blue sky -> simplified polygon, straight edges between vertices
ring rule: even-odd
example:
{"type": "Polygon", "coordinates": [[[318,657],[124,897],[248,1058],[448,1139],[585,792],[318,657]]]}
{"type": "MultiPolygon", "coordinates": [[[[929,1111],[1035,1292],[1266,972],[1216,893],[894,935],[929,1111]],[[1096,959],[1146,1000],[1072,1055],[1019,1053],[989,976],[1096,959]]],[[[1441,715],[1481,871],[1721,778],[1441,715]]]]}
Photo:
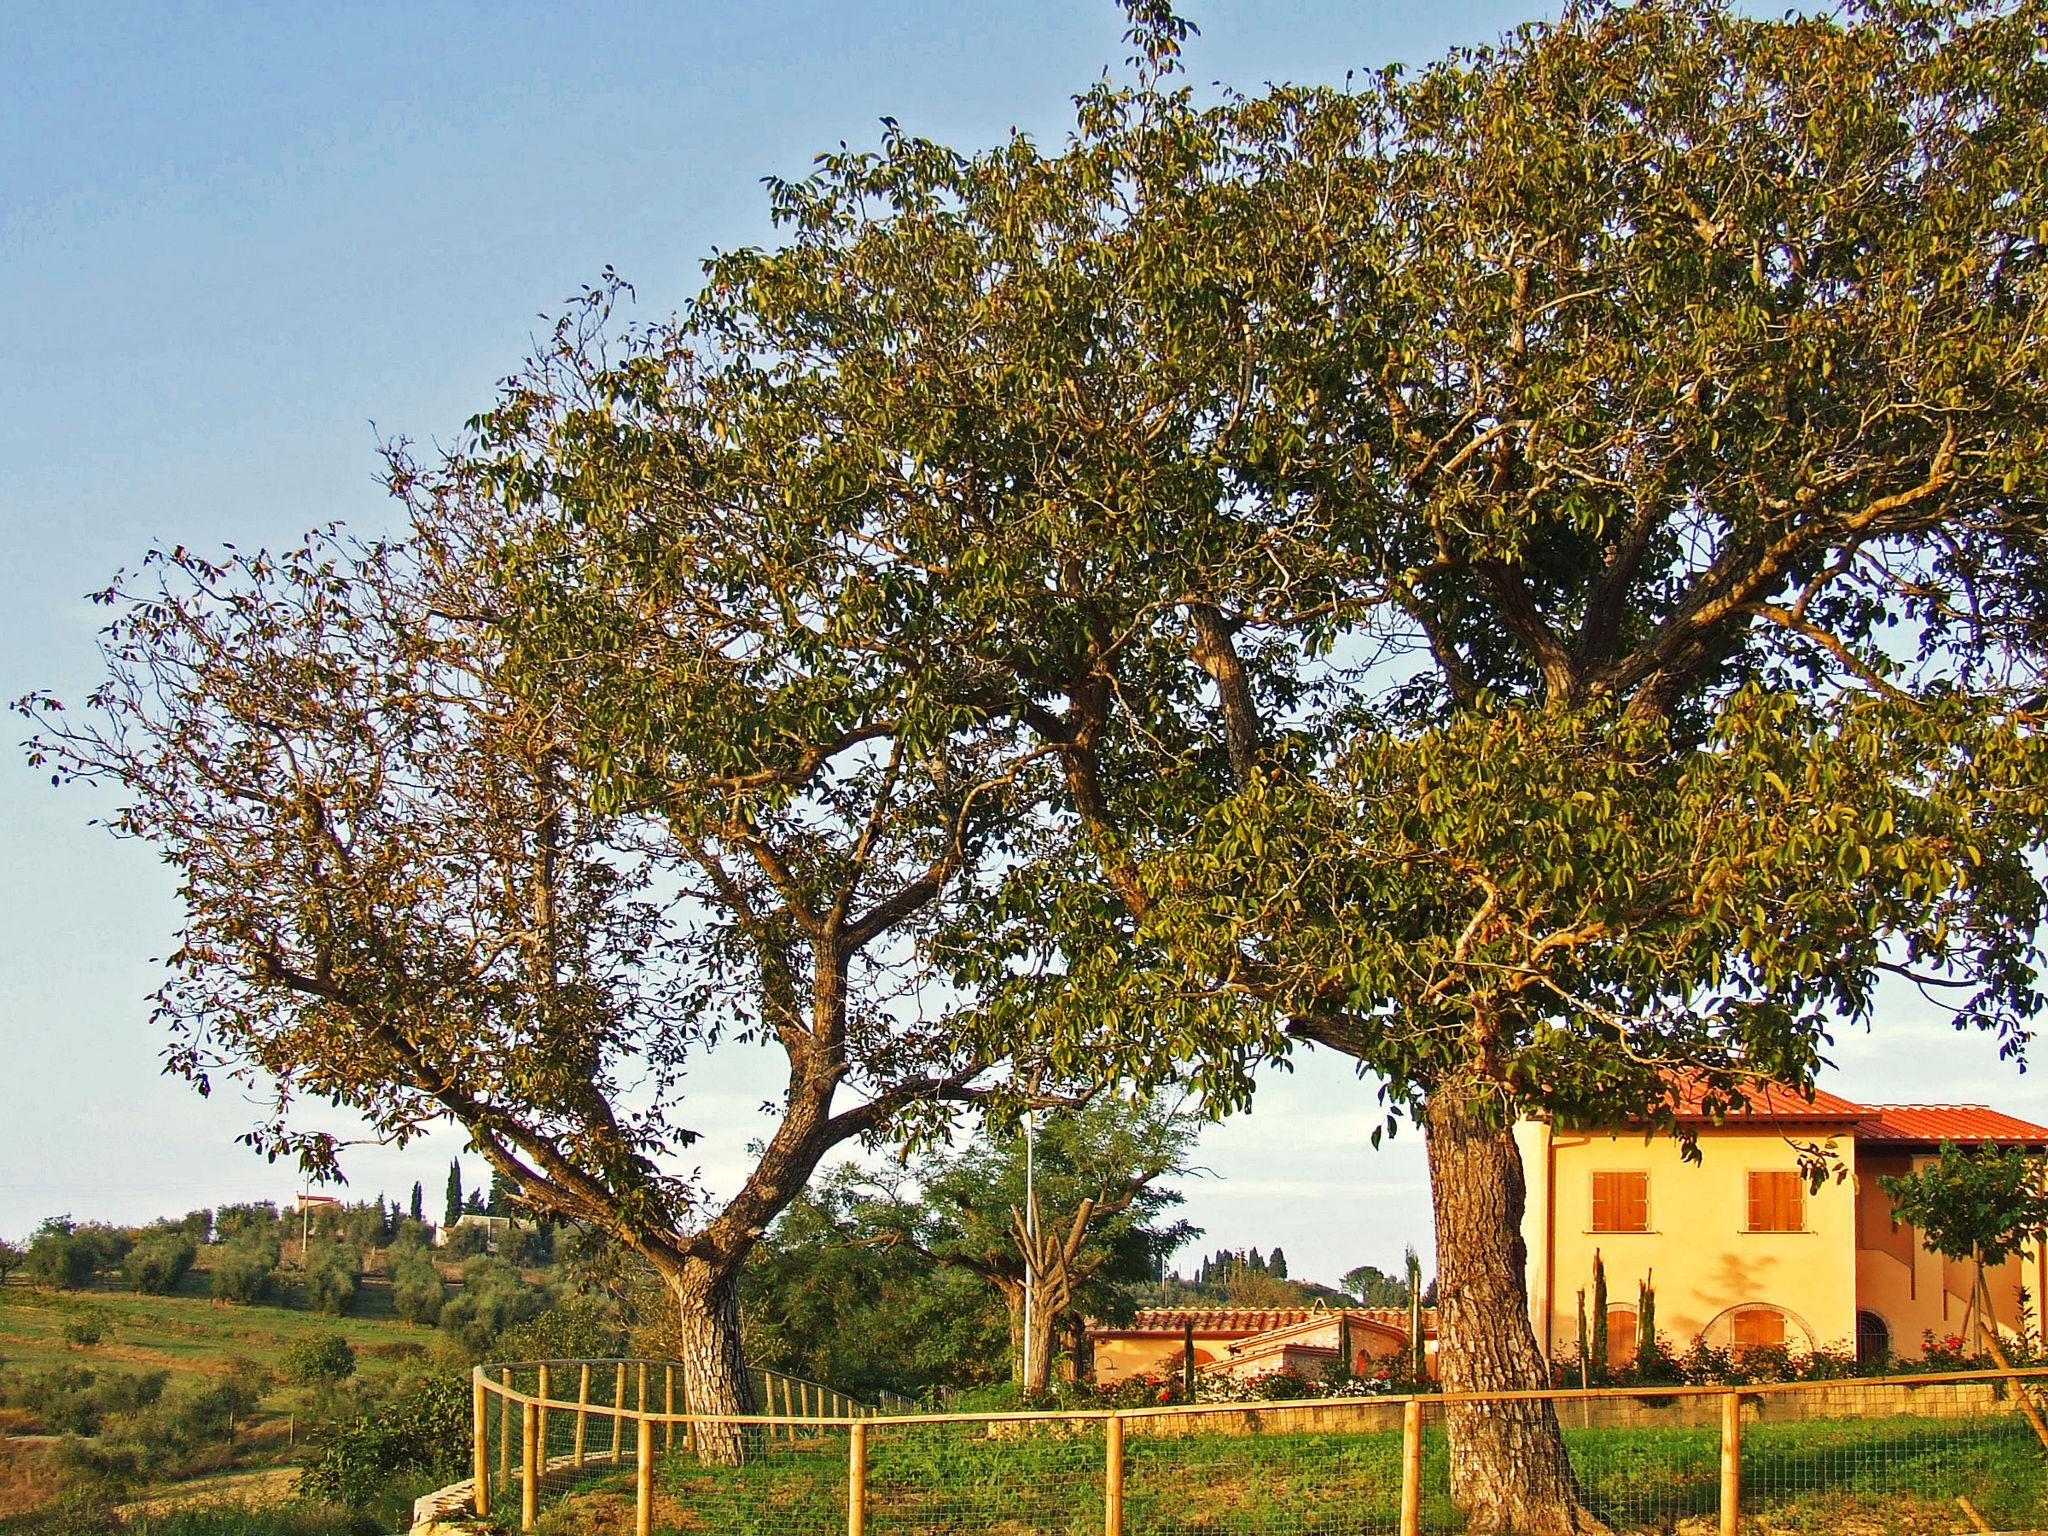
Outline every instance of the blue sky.
{"type": "MultiPolygon", "coordinates": [[[[768,239],[760,176],[802,174],[818,149],[873,141],[879,116],[968,148],[1018,128],[1049,137],[1063,132],[1071,95],[1124,56],[1121,15],[1109,0],[631,5],[36,5],[0,4],[0,601],[0,697],[44,687],[75,698],[95,677],[93,590],[157,541],[254,546],[336,518],[371,529],[389,516],[376,482],[378,434],[450,439],[567,296],[611,264],[637,286],[645,311],[664,313],[688,293],[709,250],[768,239]]],[[[289,1196],[295,1179],[233,1144],[250,1111],[229,1092],[206,1102],[158,1072],[161,1043],[145,1002],[178,918],[169,879],[148,853],[86,826],[108,803],[54,790],[12,755],[0,758],[0,1236],[22,1234],[50,1212],[130,1220],[232,1198],[289,1196]]],[[[1406,1241],[1428,1249],[1426,1182],[1413,1136],[1371,1153],[1372,1096],[1341,1061],[1307,1059],[1264,1091],[1254,1113],[1207,1136],[1187,1214],[1209,1230],[1204,1247],[1284,1244],[1296,1272],[1331,1278],[1360,1261],[1392,1266],[1406,1241]]],[[[1249,87],[1270,79],[1317,80],[1490,38],[1529,10],[1471,0],[1431,7],[1332,0],[1192,0],[1191,76],[1249,87]]],[[[1832,1087],[1856,1097],[1982,1099],[2048,1119],[2048,1093],[1900,1001],[1871,1039],[1846,1042],[1832,1087]]],[[[703,1163],[714,1180],[737,1164],[767,1080],[757,1064],[730,1060],[702,1085],[703,1163]]],[[[401,1153],[364,1149],[347,1164],[359,1193],[438,1187],[457,1136],[401,1153]]]]}

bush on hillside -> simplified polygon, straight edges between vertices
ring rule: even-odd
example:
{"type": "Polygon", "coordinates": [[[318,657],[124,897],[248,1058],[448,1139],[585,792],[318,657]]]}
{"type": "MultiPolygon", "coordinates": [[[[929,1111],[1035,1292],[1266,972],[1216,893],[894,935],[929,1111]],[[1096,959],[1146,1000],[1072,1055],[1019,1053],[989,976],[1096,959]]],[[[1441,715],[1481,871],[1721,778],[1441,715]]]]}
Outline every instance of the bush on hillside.
{"type": "Polygon", "coordinates": [[[145,1294],[163,1295],[172,1293],[196,1261],[196,1246],[190,1237],[180,1232],[158,1232],[145,1237],[127,1254],[122,1272],[133,1290],[145,1294]]]}
{"type": "Polygon", "coordinates": [[[213,1227],[217,1241],[228,1242],[245,1232],[256,1231],[274,1235],[279,1219],[279,1212],[272,1201],[222,1205],[213,1215],[213,1227]]]}
{"type": "Polygon", "coordinates": [[[488,1249],[488,1233],[482,1226],[455,1226],[446,1232],[441,1251],[445,1257],[455,1260],[462,1260],[484,1255],[488,1249]]]}
{"type": "Polygon", "coordinates": [[[424,1247],[416,1244],[401,1244],[390,1251],[387,1263],[395,1312],[402,1321],[432,1326],[440,1321],[447,1290],[439,1270],[424,1247]]]}
{"type": "Polygon", "coordinates": [[[457,1375],[436,1375],[423,1378],[379,1411],[349,1420],[333,1430],[319,1458],[301,1473],[300,1494],[360,1507],[383,1498],[394,1483],[405,1481],[437,1482],[455,1479],[465,1471],[470,1447],[472,1397],[468,1381],[457,1375]]]}
{"type": "Polygon", "coordinates": [[[212,1293],[214,1298],[244,1304],[260,1304],[268,1301],[274,1296],[280,1249],[277,1241],[263,1228],[245,1228],[229,1242],[217,1250],[212,1263],[212,1293]]]}
{"type": "Polygon", "coordinates": [[[31,1412],[46,1434],[97,1435],[104,1419],[111,1415],[136,1412],[155,1403],[162,1395],[169,1374],[161,1371],[137,1374],[112,1374],[74,1366],[63,1366],[42,1372],[0,1374],[0,1405],[31,1412]]]}
{"type": "Polygon", "coordinates": [[[360,1263],[353,1250],[339,1244],[332,1244],[313,1249],[304,1278],[305,1303],[309,1308],[334,1316],[344,1316],[353,1312],[359,1296],[360,1263]]]}
{"type": "Polygon", "coordinates": [[[22,1266],[24,1275],[30,1284],[46,1288],[77,1289],[90,1282],[95,1262],[95,1248],[73,1233],[65,1221],[61,1227],[47,1221],[30,1242],[22,1266]]]}
{"type": "Polygon", "coordinates": [[[356,1368],[356,1355],[348,1341],[339,1335],[308,1336],[295,1342],[285,1350],[279,1361],[279,1371],[287,1381],[303,1386],[318,1386],[337,1382],[351,1376],[356,1368]]]}
{"type": "Polygon", "coordinates": [[[546,1291],[526,1284],[515,1269],[498,1259],[485,1257],[471,1260],[464,1268],[462,1289],[443,1304],[441,1326],[473,1359],[481,1356],[505,1330],[530,1321],[545,1312],[552,1300],[546,1291]]]}

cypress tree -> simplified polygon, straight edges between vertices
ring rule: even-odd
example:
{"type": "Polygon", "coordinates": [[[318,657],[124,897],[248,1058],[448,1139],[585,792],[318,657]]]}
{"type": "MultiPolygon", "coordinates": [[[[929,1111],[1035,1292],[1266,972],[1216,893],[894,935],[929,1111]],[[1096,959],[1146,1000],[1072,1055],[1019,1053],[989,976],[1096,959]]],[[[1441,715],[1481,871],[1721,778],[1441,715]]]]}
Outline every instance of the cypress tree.
{"type": "Polygon", "coordinates": [[[1591,1362],[1605,1372],[1610,1365],[1609,1352],[1608,1289],[1603,1257],[1597,1247],[1593,1259],[1593,1312],[1592,1317],[1591,1362]]]}
{"type": "Polygon", "coordinates": [[[459,1158],[452,1158],[447,1182],[444,1226],[453,1229],[465,1209],[459,1158]]]}
{"type": "Polygon", "coordinates": [[[421,1183],[416,1181],[412,1187],[409,1214],[411,1219],[416,1222],[423,1222],[423,1191],[421,1183]]]}

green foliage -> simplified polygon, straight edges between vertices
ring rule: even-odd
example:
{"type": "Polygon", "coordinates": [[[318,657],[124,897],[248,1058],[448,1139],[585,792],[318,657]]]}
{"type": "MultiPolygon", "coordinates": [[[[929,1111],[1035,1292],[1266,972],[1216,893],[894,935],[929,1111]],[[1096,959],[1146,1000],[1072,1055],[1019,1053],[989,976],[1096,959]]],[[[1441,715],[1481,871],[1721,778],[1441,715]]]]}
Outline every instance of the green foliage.
{"type": "Polygon", "coordinates": [[[1880,1177],[1879,1183],[1891,1197],[1894,1220],[1917,1228],[1926,1246],[1950,1259],[1996,1267],[2048,1231],[2048,1192],[2043,1189],[2039,1162],[2017,1146],[2001,1150],[1989,1142],[1968,1151],[1944,1140],[1935,1159],[1908,1175],[1880,1177]]]}
{"type": "Polygon", "coordinates": [[[123,1272],[131,1288],[139,1293],[165,1295],[174,1291],[196,1260],[197,1250],[193,1239],[181,1230],[176,1232],[159,1232],[144,1236],[124,1259],[123,1272]]]}
{"type": "Polygon", "coordinates": [[[360,1260],[353,1249],[343,1244],[325,1243],[311,1249],[303,1280],[303,1293],[307,1306],[332,1316],[344,1316],[354,1312],[360,1293],[360,1260]]]}
{"type": "Polygon", "coordinates": [[[20,1245],[4,1240],[0,1240],[0,1284],[4,1284],[8,1277],[22,1266],[25,1259],[25,1251],[20,1245]]]}
{"type": "Polygon", "coordinates": [[[466,1378],[450,1375],[423,1377],[394,1401],[336,1427],[316,1460],[302,1474],[301,1491],[311,1496],[361,1507],[379,1502],[394,1482],[405,1479],[444,1480],[460,1475],[467,1463],[471,1422],[471,1390],[466,1378]]]}
{"type": "Polygon", "coordinates": [[[308,1336],[295,1341],[284,1352],[279,1361],[278,1371],[287,1381],[300,1386],[317,1387],[340,1382],[356,1372],[356,1354],[347,1340],[338,1334],[308,1336]]]}
{"type": "Polygon", "coordinates": [[[441,1223],[444,1230],[453,1231],[465,1209],[459,1158],[451,1158],[445,1193],[444,1211],[441,1223]]]}
{"type": "Polygon", "coordinates": [[[869,1193],[851,1170],[842,1168],[816,1182],[784,1213],[750,1258],[742,1282],[742,1311],[746,1358],[756,1364],[827,1383],[869,1399],[882,1389],[916,1397],[935,1390],[973,1388],[1010,1375],[1010,1349],[1006,1313],[1000,1298],[978,1276],[933,1264],[907,1245],[874,1240],[880,1233],[865,1221],[869,1193]]]}
{"type": "Polygon", "coordinates": [[[61,1328],[62,1336],[68,1345],[77,1348],[93,1348],[100,1344],[111,1330],[112,1325],[110,1316],[104,1308],[92,1306],[67,1309],[61,1328]]]}
{"type": "Polygon", "coordinates": [[[212,1251],[211,1262],[211,1292],[215,1299],[253,1305],[269,1301],[275,1295],[280,1248],[272,1225],[254,1223],[236,1228],[236,1235],[212,1251]]]}
{"type": "Polygon", "coordinates": [[[414,1324],[433,1325],[439,1322],[446,1293],[445,1283],[427,1248],[419,1242],[400,1242],[389,1250],[385,1267],[390,1281],[394,1311],[403,1320],[414,1324]]]}
{"type": "Polygon", "coordinates": [[[1405,1280],[1386,1273],[1371,1265],[1361,1265],[1345,1273],[1341,1281],[1342,1290],[1366,1307],[1403,1307],[1407,1304],[1408,1286],[1405,1280]]]}
{"type": "Polygon", "coordinates": [[[47,1218],[32,1237],[21,1264],[25,1278],[34,1286],[57,1289],[77,1289],[89,1283],[96,1270],[115,1246],[105,1226],[79,1228],[66,1216],[47,1218]]]}
{"type": "Polygon", "coordinates": [[[489,1246],[488,1233],[481,1225],[457,1225],[444,1229],[444,1238],[439,1251],[452,1260],[464,1260],[485,1254],[489,1246]]]}
{"type": "Polygon", "coordinates": [[[0,1404],[31,1411],[47,1434],[96,1435],[107,1417],[133,1413],[154,1404],[162,1395],[169,1375],[161,1371],[136,1374],[115,1374],[68,1365],[38,1373],[0,1373],[0,1404]]]}
{"type": "Polygon", "coordinates": [[[528,1285],[510,1265],[494,1257],[477,1257],[464,1264],[462,1287],[443,1303],[439,1328],[473,1359],[480,1358],[506,1329],[534,1320],[547,1310],[551,1299],[546,1290],[528,1285]]]}
{"type": "Polygon", "coordinates": [[[603,1359],[623,1355],[628,1349],[628,1336],[611,1307],[592,1297],[574,1297],[509,1326],[496,1339],[495,1354],[506,1360],[603,1359]]]}
{"type": "Polygon", "coordinates": [[[273,1235],[281,1217],[273,1201],[228,1203],[214,1212],[213,1229],[217,1241],[227,1243],[244,1232],[260,1231],[273,1235]]]}
{"type": "MultiPolygon", "coordinates": [[[[1036,1314],[1055,1328],[1069,1309],[1106,1319],[1129,1315],[1125,1284],[1150,1280],[1166,1257],[1197,1233],[1187,1223],[1160,1219],[1183,1200],[1163,1179],[1186,1171],[1196,1125],[1159,1104],[1131,1104],[1106,1095],[1079,1109],[1044,1114],[1037,1127],[1031,1179],[1042,1258],[1035,1266],[1036,1314]]],[[[964,1270],[996,1288],[1019,1328],[1026,1277],[1026,1139],[1022,1129],[992,1131],[955,1148],[929,1150],[909,1166],[914,1193],[882,1180],[869,1180],[853,1224],[869,1241],[904,1244],[939,1265],[964,1270]]]]}

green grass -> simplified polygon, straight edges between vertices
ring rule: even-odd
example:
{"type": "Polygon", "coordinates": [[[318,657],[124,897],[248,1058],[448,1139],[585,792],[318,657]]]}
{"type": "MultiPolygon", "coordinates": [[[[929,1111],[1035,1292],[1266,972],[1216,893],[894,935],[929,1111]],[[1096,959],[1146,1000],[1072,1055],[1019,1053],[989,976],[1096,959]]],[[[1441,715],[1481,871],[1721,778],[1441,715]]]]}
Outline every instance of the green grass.
{"type": "MultiPolygon", "coordinates": [[[[1967,1419],[1885,1418],[1748,1424],[1743,1455],[1745,1512],[1776,1532],[1945,1534],[1960,1525],[1955,1497],[1965,1495],[2001,1530],[2039,1528],[2048,1514],[2048,1484],[2041,1447],[2017,1414],[1967,1419]]],[[[1400,1439],[1396,1433],[1207,1435],[1147,1438],[1135,1425],[1126,1443],[1126,1529],[1134,1536],[1329,1536],[1394,1531],[1398,1521],[1400,1439]]],[[[1099,1424],[1070,1432],[1042,1429],[996,1437],[964,1425],[895,1430],[879,1424],[870,1432],[869,1530],[879,1536],[1080,1535],[1101,1530],[1103,1446],[1099,1424]]],[[[663,1503],[669,1531],[757,1536],[819,1536],[844,1530],[844,1439],[804,1447],[770,1446],[739,1470],[704,1468],[677,1458],[663,1466],[663,1503]]],[[[1719,1438],[1715,1428],[1568,1428],[1567,1443],[1590,1505],[1618,1533],[1710,1530],[1719,1499],[1719,1438]]],[[[1456,1533],[1462,1524],[1448,1500],[1448,1449],[1439,1429],[1425,1433],[1423,1530],[1456,1533]]],[[[594,1529],[598,1522],[586,1493],[574,1515],[594,1529]]]]}
{"type": "Polygon", "coordinates": [[[29,1373],[61,1364],[115,1371],[166,1370],[177,1376],[202,1377],[216,1373],[226,1358],[239,1355],[273,1367],[289,1344],[311,1335],[341,1333],[358,1352],[358,1373],[371,1377],[391,1371],[434,1339],[434,1330],[400,1322],[391,1312],[389,1289],[378,1280],[366,1278],[356,1315],[339,1318],[278,1305],[242,1306],[214,1302],[209,1295],[211,1273],[197,1268],[185,1276],[176,1293],[166,1296],[138,1295],[110,1282],[75,1292],[39,1292],[16,1283],[0,1286],[0,1365],[29,1373]],[[101,1344],[86,1350],[69,1346],[61,1335],[65,1320],[88,1307],[105,1313],[111,1326],[101,1344]]]}

